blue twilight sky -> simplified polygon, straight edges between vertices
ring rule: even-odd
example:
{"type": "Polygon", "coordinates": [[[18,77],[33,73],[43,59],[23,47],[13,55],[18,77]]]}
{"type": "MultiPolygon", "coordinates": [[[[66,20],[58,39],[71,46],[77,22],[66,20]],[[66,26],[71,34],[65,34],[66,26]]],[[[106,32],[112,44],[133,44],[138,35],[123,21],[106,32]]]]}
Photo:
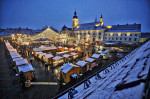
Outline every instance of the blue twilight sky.
{"type": "Polygon", "coordinates": [[[72,18],[76,7],[77,14],[79,19],[79,24],[83,23],[94,22],[96,15],[97,17],[98,22],[101,14],[103,15],[104,26],[105,25],[110,25],[125,24],[130,23],[128,24],[134,23],[138,23],[142,24],[142,32],[150,32],[150,0],[0,0],[0,28],[4,28],[11,27],[11,28],[20,27],[26,28],[26,27],[34,29],[40,29],[44,27],[45,25],[52,26],[60,31],[64,23],[67,27],[71,27],[72,23],[72,18]]]}

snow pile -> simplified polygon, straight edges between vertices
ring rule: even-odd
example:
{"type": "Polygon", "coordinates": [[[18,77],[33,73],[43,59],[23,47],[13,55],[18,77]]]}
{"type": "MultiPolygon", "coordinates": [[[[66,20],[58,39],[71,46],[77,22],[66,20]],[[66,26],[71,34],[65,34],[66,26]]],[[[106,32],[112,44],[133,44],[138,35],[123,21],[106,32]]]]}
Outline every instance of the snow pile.
{"type": "MultiPolygon", "coordinates": [[[[82,99],[86,98],[89,99],[93,98],[100,99],[111,99],[109,98],[116,99],[120,99],[125,97],[127,99],[141,99],[144,87],[144,83],[141,81],[144,80],[147,76],[148,72],[150,65],[149,67],[150,59],[150,41],[149,41],[144,44],[127,55],[107,68],[98,74],[101,76],[101,79],[95,79],[95,77],[90,78],[91,83],[88,88],[85,89],[83,84],[80,85],[75,88],[78,92],[78,93],[74,95],[74,99],[82,99]]],[[[65,94],[58,99],[67,99],[68,97],[68,93],[65,94]]]]}

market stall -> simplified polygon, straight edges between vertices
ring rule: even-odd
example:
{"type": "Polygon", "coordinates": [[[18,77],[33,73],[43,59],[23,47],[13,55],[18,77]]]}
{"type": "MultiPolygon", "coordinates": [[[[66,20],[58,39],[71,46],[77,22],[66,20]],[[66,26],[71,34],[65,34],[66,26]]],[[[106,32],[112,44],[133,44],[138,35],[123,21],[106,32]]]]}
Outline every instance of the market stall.
{"type": "Polygon", "coordinates": [[[88,62],[89,66],[89,69],[92,70],[92,68],[96,66],[97,64],[96,65],[96,60],[92,58],[87,58],[86,57],[85,62],[88,62]]]}
{"type": "Polygon", "coordinates": [[[95,59],[97,64],[100,64],[103,58],[104,57],[100,54],[94,54],[90,57],[95,59]]]}
{"type": "Polygon", "coordinates": [[[72,61],[73,59],[72,55],[68,54],[65,54],[63,55],[65,63],[69,62],[67,61],[72,61]]]}
{"type": "Polygon", "coordinates": [[[80,73],[84,73],[90,69],[89,66],[89,64],[87,62],[83,61],[79,61],[76,63],[77,67],[78,65],[80,69],[80,73]]]}
{"type": "Polygon", "coordinates": [[[109,59],[109,50],[104,50],[106,51],[99,51],[96,53],[101,54],[103,55],[103,59],[109,59]]]}
{"type": "Polygon", "coordinates": [[[55,56],[52,60],[53,60],[53,65],[54,67],[60,65],[62,65],[64,62],[64,58],[59,56],[55,56]]]}
{"type": "Polygon", "coordinates": [[[27,65],[18,66],[17,69],[17,73],[23,72],[25,76],[26,80],[32,80],[35,76],[34,70],[31,64],[25,64],[27,65]]]}
{"type": "Polygon", "coordinates": [[[71,75],[75,74],[78,75],[79,75],[79,67],[77,65],[69,64],[64,64],[60,69],[60,76],[62,76],[64,80],[64,82],[68,83],[69,82],[71,81],[71,75]]]}
{"type": "Polygon", "coordinates": [[[39,53],[38,56],[39,59],[42,60],[43,60],[43,56],[47,54],[45,53],[39,53]]]}
{"type": "Polygon", "coordinates": [[[60,52],[56,52],[57,57],[58,56],[62,56],[61,57],[65,54],[69,54],[69,52],[67,51],[64,51],[60,52]]]}
{"type": "Polygon", "coordinates": [[[76,60],[78,57],[78,53],[76,53],[72,52],[71,54],[73,58],[73,60],[76,60]]]}
{"type": "Polygon", "coordinates": [[[55,57],[51,54],[45,54],[43,57],[43,61],[47,63],[48,64],[52,64],[52,58],[55,57]]]}

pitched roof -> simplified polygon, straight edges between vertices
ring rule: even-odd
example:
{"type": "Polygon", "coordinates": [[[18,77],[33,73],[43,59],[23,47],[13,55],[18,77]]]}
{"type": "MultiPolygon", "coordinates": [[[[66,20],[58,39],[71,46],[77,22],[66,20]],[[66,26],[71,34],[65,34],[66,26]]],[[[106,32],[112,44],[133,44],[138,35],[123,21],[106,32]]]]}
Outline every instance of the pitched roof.
{"type": "Polygon", "coordinates": [[[88,63],[84,61],[78,61],[76,64],[76,65],[84,67],[82,66],[84,66],[88,63]]]}
{"type": "Polygon", "coordinates": [[[76,65],[70,64],[67,64],[63,65],[60,69],[60,71],[64,72],[65,73],[66,73],[72,69],[74,67],[79,67],[76,65]]]}
{"type": "Polygon", "coordinates": [[[106,30],[106,32],[141,32],[141,24],[128,24],[124,25],[112,25],[112,27],[111,28],[106,30]]]}
{"type": "Polygon", "coordinates": [[[100,24],[100,22],[90,22],[92,23],[88,23],[80,24],[77,26],[80,28],[75,28],[74,31],[87,30],[95,30],[104,29],[104,27],[102,25],[101,27],[100,24]],[[100,25],[99,26],[95,26],[98,25],[100,25]]]}
{"type": "Polygon", "coordinates": [[[96,59],[90,58],[86,58],[85,61],[92,62],[96,59]]]}
{"type": "Polygon", "coordinates": [[[31,64],[25,64],[27,65],[18,66],[18,69],[20,73],[21,71],[25,73],[25,72],[32,71],[34,70],[31,64]]]}

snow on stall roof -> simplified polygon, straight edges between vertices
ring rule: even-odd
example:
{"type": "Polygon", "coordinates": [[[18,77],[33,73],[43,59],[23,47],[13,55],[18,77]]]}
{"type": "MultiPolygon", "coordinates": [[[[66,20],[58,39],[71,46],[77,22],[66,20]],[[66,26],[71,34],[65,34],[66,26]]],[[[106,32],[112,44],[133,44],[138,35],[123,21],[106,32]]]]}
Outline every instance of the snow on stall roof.
{"type": "Polygon", "coordinates": [[[96,53],[102,53],[104,51],[99,51],[96,53]]]}
{"type": "Polygon", "coordinates": [[[62,46],[58,46],[58,48],[62,48],[62,46]]]}
{"type": "Polygon", "coordinates": [[[10,55],[12,57],[12,59],[16,58],[20,58],[21,56],[18,54],[14,54],[10,55]]]}
{"type": "Polygon", "coordinates": [[[79,67],[77,65],[71,64],[65,64],[60,68],[60,72],[61,71],[65,73],[67,73],[70,69],[74,67],[79,67]]]}
{"type": "Polygon", "coordinates": [[[13,61],[23,60],[22,59],[24,58],[20,57],[18,58],[14,58],[13,61]]]}
{"type": "Polygon", "coordinates": [[[20,73],[21,71],[25,73],[25,72],[32,71],[34,70],[31,64],[25,64],[27,65],[18,66],[18,69],[20,73]]]}
{"type": "Polygon", "coordinates": [[[106,56],[104,55],[106,54],[102,53],[99,55],[106,56]]]}
{"type": "Polygon", "coordinates": [[[71,55],[76,55],[77,53],[72,52],[71,55]]]}
{"type": "Polygon", "coordinates": [[[89,62],[92,62],[96,59],[90,58],[86,58],[85,60],[89,62]]]}
{"type": "Polygon", "coordinates": [[[37,54],[42,54],[44,52],[34,52],[37,54]]]}
{"type": "Polygon", "coordinates": [[[46,53],[39,53],[38,55],[42,56],[46,55],[46,53]]]}
{"type": "Polygon", "coordinates": [[[72,55],[68,54],[64,54],[63,57],[67,58],[72,55]]]}
{"type": "Polygon", "coordinates": [[[84,61],[78,61],[76,64],[76,65],[84,67],[82,66],[84,66],[88,63],[84,61]]]}
{"type": "Polygon", "coordinates": [[[27,59],[23,59],[15,61],[17,66],[28,64],[28,63],[27,59]]]}
{"type": "Polygon", "coordinates": [[[56,56],[52,59],[54,60],[58,60],[63,57],[57,56],[56,56]]]}
{"type": "MultiPolygon", "coordinates": [[[[120,99],[124,98],[129,99],[141,99],[142,97],[144,87],[145,83],[142,82],[138,85],[132,86],[134,87],[125,88],[121,90],[116,90],[116,86],[121,84],[122,85],[129,83],[129,84],[137,81],[137,80],[146,79],[142,76],[146,77],[148,75],[148,71],[150,67],[149,63],[150,61],[150,41],[147,42],[124,57],[116,62],[115,62],[109,67],[106,68],[109,70],[109,73],[105,73],[105,70],[104,70],[99,73],[102,78],[98,80],[95,79],[95,76],[94,76],[88,80],[92,81],[88,88],[84,89],[84,85],[83,83],[75,88],[78,92],[78,93],[73,96],[77,99],[85,99],[83,98],[89,99],[93,98],[98,99],[96,98],[105,99],[120,99]],[[116,67],[112,69],[111,66],[112,66],[116,67]],[[135,61],[138,59],[139,59],[139,61],[135,61]],[[144,63],[147,63],[145,66],[144,63]],[[141,77],[139,77],[140,75],[141,77]],[[116,64],[117,63],[119,64],[116,64]],[[144,68],[146,69],[143,69],[144,68]]],[[[58,99],[65,99],[68,97],[68,93],[67,93],[62,96],[58,99]]],[[[135,82],[134,84],[136,84],[135,82]]]]}
{"type": "Polygon", "coordinates": [[[33,51],[37,52],[41,52],[42,50],[39,48],[33,48],[33,51]]]}
{"type": "Polygon", "coordinates": [[[51,54],[45,54],[44,56],[47,58],[50,58],[55,57],[51,54]]]}
{"type": "Polygon", "coordinates": [[[100,56],[100,54],[94,54],[90,57],[95,58],[99,58],[100,56]]]}

